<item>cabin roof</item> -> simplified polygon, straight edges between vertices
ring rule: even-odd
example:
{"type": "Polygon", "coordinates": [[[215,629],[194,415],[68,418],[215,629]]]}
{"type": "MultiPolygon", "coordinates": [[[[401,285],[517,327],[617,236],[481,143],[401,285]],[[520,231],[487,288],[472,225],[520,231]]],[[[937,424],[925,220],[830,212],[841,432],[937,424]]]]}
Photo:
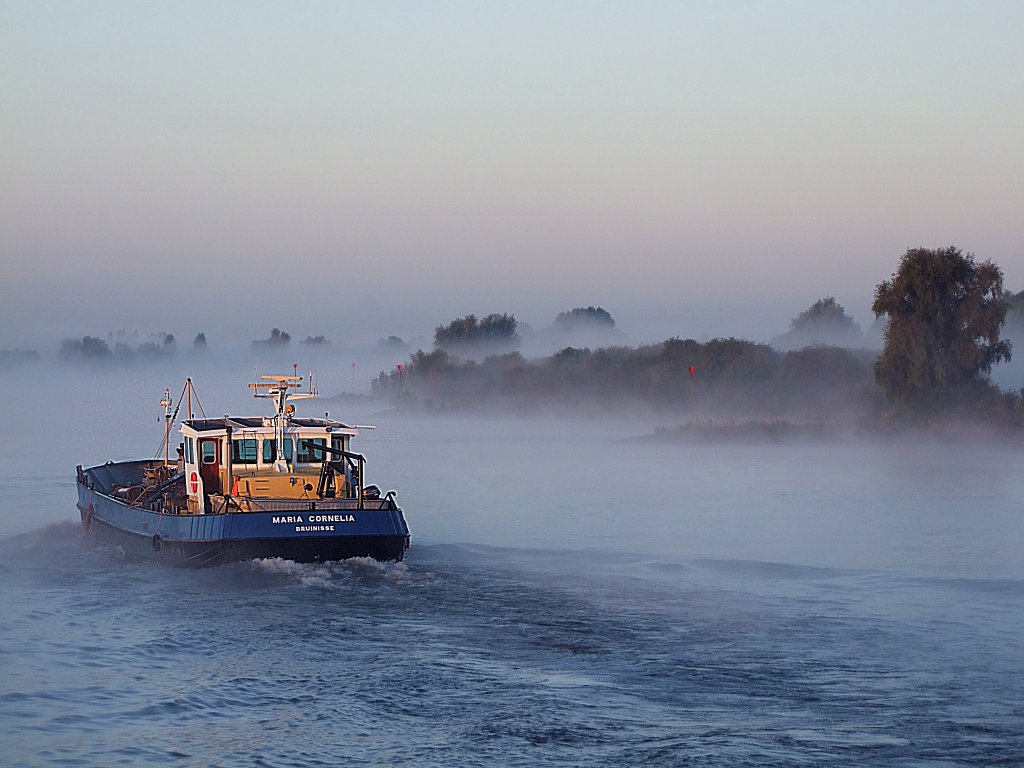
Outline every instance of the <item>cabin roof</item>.
{"type": "MultiPolygon", "coordinates": [[[[181,423],[198,432],[224,430],[230,424],[234,430],[239,427],[255,429],[271,426],[261,417],[230,417],[226,418],[198,419],[185,420],[181,423]]],[[[331,419],[317,418],[293,418],[289,420],[288,425],[294,427],[325,428],[329,427],[347,429],[353,429],[347,425],[331,419]]]]}

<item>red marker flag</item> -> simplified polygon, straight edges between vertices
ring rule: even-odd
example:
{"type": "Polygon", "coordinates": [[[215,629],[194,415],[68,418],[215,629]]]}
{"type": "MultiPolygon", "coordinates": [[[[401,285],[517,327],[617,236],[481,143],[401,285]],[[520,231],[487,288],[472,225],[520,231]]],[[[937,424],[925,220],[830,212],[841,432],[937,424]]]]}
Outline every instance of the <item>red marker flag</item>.
{"type": "Polygon", "coordinates": [[[695,375],[696,367],[691,365],[688,368],[689,373],[692,379],[695,375]]]}

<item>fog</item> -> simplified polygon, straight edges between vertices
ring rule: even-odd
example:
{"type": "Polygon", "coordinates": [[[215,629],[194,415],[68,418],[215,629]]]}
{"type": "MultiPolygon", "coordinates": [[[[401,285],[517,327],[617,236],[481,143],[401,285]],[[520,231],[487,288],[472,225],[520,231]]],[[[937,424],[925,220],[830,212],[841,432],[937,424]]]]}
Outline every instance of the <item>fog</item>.
{"type": "MultiPolygon", "coordinates": [[[[89,335],[104,338],[123,329],[145,340],[157,332],[174,333],[180,349],[190,346],[194,336],[202,331],[218,351],[244,349],[253,340],[265,338],[274,326],[290,332],[295,343],[309,336],[324,335],[338,347],[367,348],[383,337],[398,336],[413,348],[431,349],[435,328],[463,315],[509,312],[536,334],[523,334],[525,354],[547,354],[569,344],[595,347],[615,343],[653,343],[672,337],[705,339],[733,336],[767,342],[785,331],[796,314],[817,297],[804,291],[790,295],[743,296],[724,287],[713,298],[624,294],[608,290],[585,291],[563,285],[546,296],[534,289],[496,292],[484,299],[475,291],[453,291],[439,278],[426,280],[442,294],[424,307],[422,292],[402,290],[383,279],[369,281],[365,293],[345,282],[343,264],[337,271],[308,270],[294,283],[253,283],[246,278],[210,282],[165,275],[158,267],[150,277],[112,276],[99,280],[86,274],[48,274],[4,283],[10,299],[0,305],[0,349],[35,349],[45,356],[53,354],[62,339],[89,335]],[[604,307],[616,318],[617,336],[595,334],[561,340],[546,333],[559,313],[590,304],[604,307]]],[[[874,284],[865,282],[842,299],[849,313],[865,328],[871,326],[870,303],[874,284]]],[[[895,269],[901,250],[892,251],[888,270],[895,269]]],[[[821,295],[836,294],[838,287],[823,285],[821,295]]],[[[888,272],[879,272],[878,281],[888,277],[888,272]]]]}
{"type": "MultiPolygon", "coordinates": [[[[907,569],[915,573],[1024,578],[1019,550],[1024,530],[1015,502],[1021,495],[1020,449],[1001,442],[976,441],[960,445],[937,442],[850,440],[760,444],[748,441],[667,445],[634,441],[665,422],[666,414],[613,412],[572,416],[432,416],[390,408],[364,398],[298,401],[299,415],[329,414],[346,422],[378,426],[362,435],[356,448],[368,456],[371,481],[397,490],[412,527],[414,545],[462,543],[535,549],[604,549],[678,557],[710,557],[853,568],[907,569]]],[[[4,441],[0,461],[11,496],[4,512],[3,535],[32,530],[48,522],[74,519],[74,465],[156,456],[163,436],[160,399],[166,386],[176,402],[186,373],[192,375],[199,401],[207,414],[255,415],[267,412],[267,402],[250,397],[248,363],[212,359],[189,367],[176,362],[133,369],[23,368],[3,376],[3,401],[17,404],[7,415],[9,434],[19,438],[4,441]],[[58,484],[37,497],[34,489],[40,481],[58,484]]],[[[320,386],[325,395],[345,389],[346,365],[322,368],[320,386]]]]}
{"type": "MultiPolygon", "coordinates": [[[[890,407],[875,380],[872,365],[878,350],[817,346],[785,351],[742,339],[663,340],[647,345],[628,345],[626,334],[616,328],[557,331],[553,327],[532,328],[523,324],[517,345],[461,348],[438,360],[431,355],[410,367],[419,350],[430,351],[434,341],[425,333],[405,338],[369,334],[364,344],[338,343],[325,334],[303,338],[275,328],[253,333],[256,339],[239,343],[203,331],[204,344],[182,335],[117,330],[100,337],[76,337],[38,351],[0,351],[0,369],[22,382],[105,381],[120,389],[144,380],[156,389],[180,390],[186,375],[202,390],[205,378],[221,393],[246,392],[244,385],[258,376],[294,372],[313,380],[323,400],[385,413],[395,409],[422,414],[523,416],[549,414],[564,418],[623,419],[645,427],[633,436],[683,428],[676,436],[690,441],[831,439],[860,435],[877,439],[892,437],[890,407]]],[[[946,427],[926,419],[919,424],[921,432],[1011,437],[997,412],[981,414],[955,407],[947,413],[946,427]]],[[[1024,368],[1020,356],[993,369],[991,380],[1006,393],[1024,388],[1024,368]]]]}

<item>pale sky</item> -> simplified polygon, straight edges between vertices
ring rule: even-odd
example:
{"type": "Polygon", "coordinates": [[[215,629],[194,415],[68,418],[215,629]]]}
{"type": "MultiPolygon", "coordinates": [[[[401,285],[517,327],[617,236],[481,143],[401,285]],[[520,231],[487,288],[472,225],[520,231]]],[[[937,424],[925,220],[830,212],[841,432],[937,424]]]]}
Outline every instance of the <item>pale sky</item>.
{"type": "Polygon", "coordinates": [[[264,338],[273,325],[304,335],[429,335],[435,325],[468,313],[509,312],[539,328],[573,306],[604,305],[632,341],[734,335],[763,340],[786,330],[790,318],[822,296],[833,295],[866,325],[874,286],[893,272],[907,247],[956,245],[1003,266],[1007,288],[1024,289],[1024,2],[431,2],[1,2],[0,7],[0,348],[57,343],[63,336],[102,335],[115,329],[168,330],[186,341],[199,330],[247,339],[264,338]]]}

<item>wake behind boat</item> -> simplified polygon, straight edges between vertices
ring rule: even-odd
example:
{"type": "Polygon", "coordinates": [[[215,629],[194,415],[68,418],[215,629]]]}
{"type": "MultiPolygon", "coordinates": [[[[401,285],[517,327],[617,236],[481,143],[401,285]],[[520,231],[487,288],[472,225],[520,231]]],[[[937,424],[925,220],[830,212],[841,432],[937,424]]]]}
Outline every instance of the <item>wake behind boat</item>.
{"type": "Polygon", "coordinates": [[[271,417],[192,418],[190,379],[181,396],[189,395],[188,419],[182,422],[177,462],[169,460],[168,449],[173,414],[168,392],[164,395],[165,434],[163,459],[108,463],[87,469],[77,466],[78,505],[84,530],[98,543],[120,547],[127,553],[198,567],[254,558],[279,557],[300,562],[317,562],[363,556],[385,561],[401,561],[410,541],[409,529],[392,491],[382,497],[378,487],[364,484],[366,458],[350,450],[350,441],[359,434],[358,428],[327,418],[297,418],[291,400],[316,397],[315,387],[301,393],[301,376],[265,376],[251,386],[255,397],[274,400],[277,413],[271,417]]]}

